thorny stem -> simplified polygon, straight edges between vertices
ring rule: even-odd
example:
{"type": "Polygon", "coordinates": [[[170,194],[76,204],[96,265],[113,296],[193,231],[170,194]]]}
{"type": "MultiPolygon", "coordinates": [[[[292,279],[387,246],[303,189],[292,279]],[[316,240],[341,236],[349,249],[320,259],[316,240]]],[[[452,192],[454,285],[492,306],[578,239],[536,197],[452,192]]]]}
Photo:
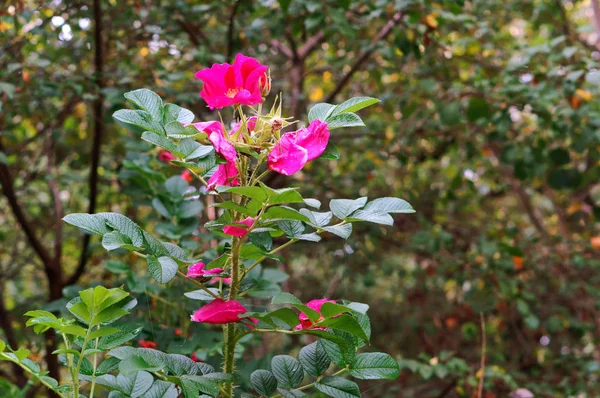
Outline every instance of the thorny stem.
{"type": "MultiPolygon", "coordinates": [[[[223,371],[227,374],[233,374],[235,367],[235,347],[237,342],[236,335],[236,328],[235,323],[230,323],[223,326],[225,344],[224,349],[224,358],[223,371]]],[[[232,242],[231,271],[231,282],[228,300],[235,300],[237,297],[240,285],[240,263],[239,258],[242,239],[238,237],[233,237],[232,242]]],[[[230,382],[226,382],[223,387],[224,396],[228,398],[233,398],[233,384],[230,382]]]]}

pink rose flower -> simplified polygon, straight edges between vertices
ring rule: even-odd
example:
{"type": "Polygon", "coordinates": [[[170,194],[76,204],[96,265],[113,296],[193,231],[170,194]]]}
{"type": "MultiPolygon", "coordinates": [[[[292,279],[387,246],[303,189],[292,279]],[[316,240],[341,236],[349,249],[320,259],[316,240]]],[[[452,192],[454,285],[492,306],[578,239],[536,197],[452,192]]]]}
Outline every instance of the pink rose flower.
{"type": "Polygon", "coordinates": [[[220,154],[229,162],[236,162],[237,153],[234,147],[227,139],[222,123],[218,121],[210,121],[208,122],[201,122],[192,124],[196,129],[207,134],[209,139],[213,145],[216,153],[220,154]]]}
{"type": "Polygon", "coordinates": [[[212,278],[209,282],[209,284],[216,284],[220,281],[222,280],[223,283],[227,285],[230,285],[232,281],[232,278],[223,278],[215,277],[217,278],[212,278]]]}
{"type": "Polygon", "coordinates": [[[249,105],[254,105],[262,102],[261,90],[267,87],[267,82],[265,77],[268,67],[259,63],[256,59],[239,54],[237,54],[233,64],[231,65],[227,63],[219,64],[215,64],[211,67],[198,71],[195,76],[204,82],[204,86],[200,94],[202,98],[206,101],[210,109],[217,109],[238,104],[249,105]]]}
{"type": "MultiPolygon", "coordinates": [[[[319,327],[312,327],[313,323],[305,313],[300,313],[299,316],[300,324],[295,327],[296,330],[312,329],[315,330],[324,330],[327,328],[319,327]]],[[[329,300],[325,298],[321,299],[317,299],[309,301],[306,305],[310,308],[316,311],[320,314],[322,313],[320,311],[323,304],[328,302],[331,303],[335,303],[335,300],[329,300]]],[[[323,319],[322,315],[321,317],[317,322],[323,319]]]]}
{"type": "Polygon", "coordinates": [[[254,221],[254,217],[248,217],[243,220],[235,222],[238,224],[242,224],[246,227],[236,226],[225,226],[223,230],[224,233],[231,236],[240,237],[246,236],[249,228],[253,225],[254,221]]]}
{"type": "Polygon", "coordinates": [[[267,159],[268,169],[272,170],[285,175],[291,175],[302,169],[306,163],[318,157],[325,151],[330,135],[328,128],[326,123],[319,120],[315,120],[306,128],[302,128],[294,132],[285,133],[271,151],[267,159]]]}
{"type": "Polygon", "coordinates": [[[208,189],[213,189],[217,186],[239,186],[239,177],[238,179],[239,172],[237,169],[235,162],[229,162],[225,164],[220,164],[217,169],[210,178],[207,182],[208,184],[208,189]]]}
{"type": "Polygon", "coordinates": [[[211,276],[223,273],[225,271],[221,268],[216,268],[205,270],[205,264],[202,262],[198,262],[189,267],[186,277],[191,278],[198,278],[211,276]]]}
{"type": "Polygon", "coordinates": [[[169,163],[171,161],[175,159],[175,156],[170,152],[166,150],[160,150],[158,154],[158,158],[161,162],[165,163],[169,163]]]}
{"type": "Polygon", "coordinates": [[[240,321],[239,315],[247,312],[246,308],[240,303],[234,300],[224,301],[223,299],[217,298],[208,304],[195,311],[191,317],[191,321],[215,324],[225,324],[240,321]]]}

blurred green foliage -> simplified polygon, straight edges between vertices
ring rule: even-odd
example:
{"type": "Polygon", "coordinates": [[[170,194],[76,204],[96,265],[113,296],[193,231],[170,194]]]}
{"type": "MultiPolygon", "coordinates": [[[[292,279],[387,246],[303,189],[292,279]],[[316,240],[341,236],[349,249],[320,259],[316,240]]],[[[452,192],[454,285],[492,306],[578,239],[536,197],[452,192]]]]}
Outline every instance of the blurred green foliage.
{"type": "MultiPolygon", "coordinates": [[[[200,85],[193,73],[211,63],[228,61],[239,51],[271,66],[274,92],[285,91],[284,106],[300,120],[308,104],[375,93],[383,102],[363,114],[367,127],[331,134],[342,155],[339,161],[316,161],[295,176],[291,185],[300,186],[304,196],[318,199],[395,196],[406,198],[417,211],[417,216],[396,216],[397,229],[360,225],[347,243],[333,237],[317,248],[307,241],[285,251],[281,270],[263,269],[265,289],[279,282],[304,301],[320,294],[370,303],[375,347],[394,354],[404,372],[398,381],[372,386],[364,395],[418,397],[475,396],[483,373],[485,397],[501,397],[523,387],[540,396],[597,396],[600,367],[598,345],[600,262],[600,119],[597,33],[592,22],[592,1],[533,0],[475,1],[376,0],[334,1],[301,0],[273,1],[154,2],[101,0],[102,79],[97,76],[95,17],[90,2],[11,1],[0,12],[0,173],[3,195],[0,199],[0,316],[5,334],[41,357],[44,342],[26,331],[24,312],[51,299],[44,309],[57,311],[83,287],[99,283],[116,287],[125,283],[140,303],[133,315],[145,326],[140,338],[157,342],[160,348],[208,359],[217,333],[177,322],[195,304],[179,300],[181,287],[157,290],[140,259],[124,254],[120,261],[108,261],[99,239],[91,239],[90,258],[76,287],[66,283],[77,268],[82,249],[81,234],[74,229],[60,229],[60,213],[88,212],[94,126],[103,119],[97,200],[97,211],[117,211],[151,227],[157,235],[217,259],[220,239],[197,227],[214,218],[209,197],[199,193],[198,206],[181,214],[181,202],[165,188],[166,176],[178,176],[181,170],[145,153],[150,147],[112,122],[110,114],[124,106],[123,92],[144,86],[193,111],[199,121],[216,118],[199,98],[200,85]],[[36,248],[9,200],[11,192],[42,251],[36,248]],[[482,313],[487,339],[484,371],[480,372],[482,313]]],[[[291,341],[270,336],[261,343],[243,346],[248,373],[271,360],[264,355],[283,352],[291,341]]],[[[15,369],[1,367],[0,390],[17,397],[13,384],[23,383],[15,369]]],[[[278,176],[269,183],[275,187],[283,183],[278,176]]]]}

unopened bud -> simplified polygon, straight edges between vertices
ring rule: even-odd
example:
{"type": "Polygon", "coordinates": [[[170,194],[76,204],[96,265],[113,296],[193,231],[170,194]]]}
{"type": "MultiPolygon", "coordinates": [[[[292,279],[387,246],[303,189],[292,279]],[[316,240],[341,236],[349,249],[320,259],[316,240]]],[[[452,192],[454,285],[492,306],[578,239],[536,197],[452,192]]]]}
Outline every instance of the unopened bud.
{"type": "Polygon", "coordinates": [[[264,97],[268,96],[271,90],[271,83],[270,70],[267,70],[259,79],[259,85],[261,89],[261,95],[264,97]]]}

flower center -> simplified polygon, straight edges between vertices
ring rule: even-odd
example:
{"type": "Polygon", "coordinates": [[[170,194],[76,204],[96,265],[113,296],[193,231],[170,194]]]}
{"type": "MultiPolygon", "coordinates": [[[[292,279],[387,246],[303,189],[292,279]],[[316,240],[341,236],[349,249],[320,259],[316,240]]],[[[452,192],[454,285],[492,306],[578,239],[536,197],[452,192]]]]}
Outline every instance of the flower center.
{"type": "Polygon", "coordinates": [[[241,91],[241,88],[230,88],[226,93],[225,95],[230,98],[234,98],[236,94],[240,91],[241,91]]]}

